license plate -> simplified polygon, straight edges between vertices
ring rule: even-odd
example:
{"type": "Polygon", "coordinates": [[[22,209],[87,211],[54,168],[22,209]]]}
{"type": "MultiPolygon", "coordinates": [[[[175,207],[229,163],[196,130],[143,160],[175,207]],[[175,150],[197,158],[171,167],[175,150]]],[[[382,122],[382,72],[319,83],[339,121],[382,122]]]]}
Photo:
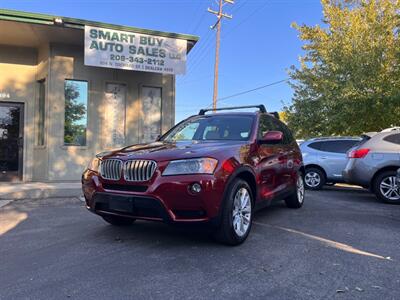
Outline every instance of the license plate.
{"type": "Polygon", "coordinates": [[[129,198],[123,198],[121,199],[111,199],[109,202],[109,209],[116,211],[123,212],[133,213],[133,200],[129,198]]]}

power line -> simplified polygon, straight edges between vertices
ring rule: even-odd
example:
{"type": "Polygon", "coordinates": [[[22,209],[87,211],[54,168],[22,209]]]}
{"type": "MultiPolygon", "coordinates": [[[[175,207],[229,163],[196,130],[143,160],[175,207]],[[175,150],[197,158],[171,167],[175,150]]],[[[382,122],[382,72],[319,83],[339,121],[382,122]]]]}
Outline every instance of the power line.
{"type": "Polygon", "coordinates": [[[241,21],[234,26],[231,30],[226,33],[223,38],[225,38],[230,34],[235,31],[236,27],[237,28],[247,21],[256,14],[266,7],[269,3],[267,0],[265,0],[266,2],[260,7],[258,7],[255,9],[241,21]]]}
{"type": "MultiPolygon", "coordinates": [[[[249,90],[247,90],[240,92],[227,96],[223,97],[218,99],[219,102],[242,95],[252,92],[262,89],[285,82],[289,81],[289,79],[284,79],[278,81],[263,85],[249,90]]],[[[208,106],[208,107],[209,108],[211,105],[208,106]]]]}

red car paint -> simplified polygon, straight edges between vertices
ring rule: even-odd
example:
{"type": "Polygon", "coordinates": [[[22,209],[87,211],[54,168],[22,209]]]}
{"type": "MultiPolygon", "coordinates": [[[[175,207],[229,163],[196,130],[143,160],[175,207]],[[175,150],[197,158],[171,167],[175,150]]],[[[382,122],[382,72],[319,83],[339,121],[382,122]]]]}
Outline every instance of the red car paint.
{"type": "Polygon", "coordinates": [[[286,138],[286,142],[278,142],[282,134],[273,129],[264,136],[272,142],[264,144],[260,142],[259,124],[261,118],[268,120],[272,118],[287,130],[286,126],[271,115],[257,112],[258,113],[225,113],[216,115],[239,116],[247,115],[253,117],[253,124],[250,136],[247,141],[208,141],[171,142],[157,141],[153,143],[134,145],[111,153],[101,158],[102,160],[113,159],[124,161],[135,159],[154,160],[157,164],[157,169],[149,181],[143,182],[126,182],[123,175],[119,181],[106,180],[97,172],[87,169],[82,176],[83,191],[88,209],[100,215],[109,214],[135,218],[179,223],[186,222],[199,222],[218,221],[224,195],[229,187],[229,182],[236,177],[244,178],[252,188],[257,208],[267,206],[273,199],[282,198],[295,190],[297,174],[303,167],[301,152],[295,140],[291,136],[286,138]],[[161,175],[170,161],[203,157],[218,159],[218,164],[213,174],[178,175],[166,176],[161,175]],[[120,212],[97,206],[95,199],[95,195],[105,195],[110,199],[120,196],[127,196],[132,198],[134,208],[137,202],[146,203],[146,199],[157,204],[163,210],[164,214],[151,214],[132,212],[120,212]],[[191,191],[190,186],[194,183],[199,183],[203,189],[197,195],[191,191]]]}

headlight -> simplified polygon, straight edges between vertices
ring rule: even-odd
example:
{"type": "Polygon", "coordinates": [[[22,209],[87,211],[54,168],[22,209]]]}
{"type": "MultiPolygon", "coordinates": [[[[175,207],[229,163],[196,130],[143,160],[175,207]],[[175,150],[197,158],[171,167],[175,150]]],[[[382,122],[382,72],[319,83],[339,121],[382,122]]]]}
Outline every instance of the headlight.
{"type": "Polygon", "coordinates": [[[100,159],[96,157],[97,158],[92,159],[92,160],[89,164],[87,168],[92,171],[97,172],[99,171],[100,161],[100,159]]]}
{"type": "Polygon", "coordinates": [[[216,159],[210,158],[200,158],[196,159],[177,160],[169,162],[168,167],[164,170],[163,175],[173,175],[196,174],[212,174],[217,166],[218,162],[216,159]]]}

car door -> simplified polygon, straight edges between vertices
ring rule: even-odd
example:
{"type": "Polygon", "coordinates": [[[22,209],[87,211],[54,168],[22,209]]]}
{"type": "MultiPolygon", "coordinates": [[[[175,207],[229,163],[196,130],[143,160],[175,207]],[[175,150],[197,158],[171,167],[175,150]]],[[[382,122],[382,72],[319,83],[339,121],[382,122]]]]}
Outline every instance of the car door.
{"type": "MultiPolygon", "coordinates": [[[[258,179],[260,195],[262,199],[268,199],[274,197],[286,188],[283,179],[283,168],[286,161],[286,154],[283,142],[274,144],[259,144],[257,147],[257,152],[256,167],[258,179]]],[[[258,139],[262,138],[268,131],[273,131],[280,130],[273,121],[273,117],[266,115],[261,115],[260,118],[258,132],[258,139]]]]}
{"type": "Polygon", "coordinates": [[[298,159],[299,154],[293,144],[297,143],[296,142],[293,137],[288,127],[280,121],[276,119],[272,119],[275,125],[276,130],[281,131],[283,134],[282,146],[281,150],[282,168],[281,172],[282,176],[281,180],[283,189],[287,190],[290,188],[292,188],[295,183],[294,178],[295,163],[298,159]]]}
{"type": "Polygon", "coordinates": [[[346,140],[341,140],[324,141],[322,152],[318,156],[319,163],[324,169],[327,175],[327,180],[342,181],[342,172],[345,168],[348,160],[347,155],[347,151],[356,144],[359,140],[351,139],[346,140]]]}

